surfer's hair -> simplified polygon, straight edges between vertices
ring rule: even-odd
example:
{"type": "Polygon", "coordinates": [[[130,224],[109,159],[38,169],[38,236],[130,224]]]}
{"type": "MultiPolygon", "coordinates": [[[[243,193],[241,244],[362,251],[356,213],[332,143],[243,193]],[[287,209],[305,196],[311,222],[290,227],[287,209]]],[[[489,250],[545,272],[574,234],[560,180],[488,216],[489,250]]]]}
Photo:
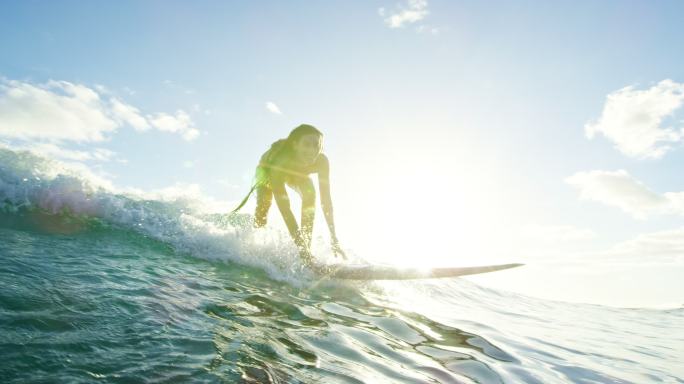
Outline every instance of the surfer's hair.
{"type": "Polygon", "coordinates": [[[321,137],[324,135],[318,129],[311,125],[306,124],[302,124],[297,127],[293,129],[285,140],[290,147],[304,136],[309,135],[315,135],[321,137]]]}
{"type": "Polygon", "coordinates": [[[268,157],[266,160],[270,162],[275,162],[275,159],[284,157],[292,156],[293,145],[304,136],[313,134],[321,137],[324,135],[318,129],[311,125],[305,124],[301,124],[290,132],[287,138],[278,140],[271,145],[268,157]]]}

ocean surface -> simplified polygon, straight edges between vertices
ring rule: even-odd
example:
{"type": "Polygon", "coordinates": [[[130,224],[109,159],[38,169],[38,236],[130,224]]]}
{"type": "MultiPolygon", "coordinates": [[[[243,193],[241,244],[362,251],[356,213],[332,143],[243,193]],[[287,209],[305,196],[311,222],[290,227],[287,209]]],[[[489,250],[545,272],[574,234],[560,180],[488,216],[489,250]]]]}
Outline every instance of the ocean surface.
{"type": "Polygon", "coordinates": [[[0,383],[165,383],[169,382],[234,383],[684,383],[684,310],[627,309],[541,300],[479,286],[464,279],[388,282],[347,282],[318,278],[301,265],[287,237],[275,232],[251,230],[248,215],[229,220],[226,216],[202,211],[197,201],[116,189],[88,175],[32,154],[0,148],[0,383]]]}

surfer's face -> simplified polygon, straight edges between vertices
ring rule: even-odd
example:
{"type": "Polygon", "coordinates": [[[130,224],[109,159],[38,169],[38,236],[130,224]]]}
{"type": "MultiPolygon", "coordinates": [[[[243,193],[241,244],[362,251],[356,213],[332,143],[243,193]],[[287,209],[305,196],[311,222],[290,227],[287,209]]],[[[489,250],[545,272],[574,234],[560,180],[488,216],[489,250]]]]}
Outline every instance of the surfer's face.
{"type": "Polygon", "coordinates": [[[322,148],[322,140],[321,136],[313,134],[309,134],[303,136],[294,143],[293,147],[297,160],[306,165],[309,165],[315,162],[316,158],[320,155],[322,148]]]}

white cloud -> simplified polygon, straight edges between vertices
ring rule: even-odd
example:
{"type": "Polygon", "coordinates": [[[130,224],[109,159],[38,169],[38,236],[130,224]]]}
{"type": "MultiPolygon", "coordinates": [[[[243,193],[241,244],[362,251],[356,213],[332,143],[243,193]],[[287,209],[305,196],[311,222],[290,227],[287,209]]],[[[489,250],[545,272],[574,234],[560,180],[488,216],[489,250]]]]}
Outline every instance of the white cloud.
{"type": "Polygon", "coordinates": [[[57,82],[53,81],[41,86],[15,81],[5,81],[0,83],[0,135],[9,138],[27,140],[37,139],[58,140],[68,140],[80,142],[93,141],[101,141],[105,139],[106,134],[117,129],[117,123],[108,116],[106,108],[96,92],[86,87],[65,82],[57,82]]]}
{"type": "Polygon", "coordinates": [[[435,35],[439,35],[440,31],[438,28],[426,26],[427,25],[421,25],[415,28],[418,33],[427,33],[437,36],[435,35]]]}
{"type": "Polygon", "coordinates": [[[213,182],[225,188],[234,189],[239,189],[244,188],[244,185],[236,184],[232,181],[228,179],[218,179],[213,182]]]}
{"type": "Polygon", "coordinates": [[[191,140],[197,137],[199,133],[189,115],[180,109],[175,115],[160,113],[143,117],[139,109],[109,95],[105,87],[99,86],[92,88],[64,81],[50,81],[44,84],[37,84],[7,80],[0,80],[0,137],[22,140],[41,140],[52,142],[72,141],[77,142],[97,142],[105,140],[118,129],[124,126],[130,126],[140,131],[152,128],[181,135],[185,140],[191,140]]]}
{"type": "Polygon", "coordinates": [[[681,107],[684,100],[684,84],[675,82],[671,80],[665,80],[646,90],[636,90],[630,86],[608,94],[601,117],[597,121],[585,124],[585,132],[588,138],[593,138],[596,134],[601,134],[614,143],[619,151],[630,157],[643,158],[660,158],[671,149],[673,144],[680,143],[684,138],[684,130],[665,125],[663,121],[681,107]]]}
{"type": "Polygon", "coordinates": [[[679,229],[669,230],[638,235],[636,238],[616,245],[609,251],[604,254],[604,256],[614,256],[614,260],[626,262],[631,261],[638,264],[654,263],[661,264],[684,264],[684,227],[679,229]]]}
{"type": "Polygon", "coordinates": [[[193,123],[189,115],[182,110],[178,110],[175,115],[171,115],[164,113],[159,113],[152,116],[148,116],[149,123],[154,127],[162,131],[181,134],[184,139],[189,141],[194,139],[199,136],[199,131],[193,127],[193,123]]]}
{"type": "Polygon", "coordinates": [[[616,265],[638,267],[673,265],[684,266],[684,228],[678,228],[669,230],[640,234],[631,239],[620,242],[607,249],[576,254],[565,255],[562,260],[572,263],[580,263],[585,266],[588,261],[594,265],[616,265]]]}
{"type": "Polygon", "coordinates": [[[279,107],[274,103],[269,101],[269,102],[266,103],[266,109],[271,112],[275,114],[282,114],[282,113],[279,107]]]}
{"type": "Polygon", "coordinates": [[[110,101],[111,105],[111,110],[115,118],[121,123],[128,124],[137,130],[142,131],[149,129],[150,125],[146,119],[142,116],[137,108],[122,102],[117,99],[113,99],[110,101]]]}
{"type": "Polygon", "coordinates": [[[587,229],[583,229],[568,225],[527,225],[521,229],[521,235],[526,238],[532,240],[547,243],[570,242],[593,239],[597,235],[592,231],[587,229]]]}
{"type": "Polygon", "coordinates": [[[579,172],[565,180],[569,184],[577,188],[582,199],[599,202],[611,206],[617,207],[637,218],[643,219],[650,215],[667,214],[677,214],[684,215],[684,192],[669,192],[662,194],[653,191],[623,170],[613,171],[604,171],[597,170],[586,172],[579,172]]]}
{"type": "Polygon", "coordinates": [[[406,26],[404,25],[415,23],[425,18],[429,13],[427,7],[428,5],[427,0],[408,0],[405,6],[402,7],[397,11],[386,17],[387,11],[383,8],[379,8],[378,12],[385,22],[390,28],[400,28],[406,26]]]}
{"type": "Polygon", "coordinates": [[[117,154],[114,152],[104,148],[97,148],[92,151],[85,151],[73,150],[62,148],[52,143],[38,143],[23,147],[15,147],[15,149],[26,149],[30,151],[47,157],[65,160],[78,161],[94,160],[99,161],[109,161],[117,154]]]}
{"type": "Polygon", "coordinates": [[[91,152],[91,155],[93,159],[100,161],[108,161],[113,158],[116,154],[116,152],[103,148],[96,148],[95,150],[91,152]]]}
{"type": "Polygon", "coordinates": [[[194,104],[192,107],[193,112],[197,113],[201,113],[205,115],[211,115],[212,111],[208,109],[204,109],[201,105],[197,104],[194,104]]]}
{"type": "Polygon", "coordinates": [[[182,92],[188,95],[191,95],[196,93],[195,89],[191,89],[177,83],[177,82],[170,80],[166,79],[162,83],[164,86],[174,90],[182,92]]]}

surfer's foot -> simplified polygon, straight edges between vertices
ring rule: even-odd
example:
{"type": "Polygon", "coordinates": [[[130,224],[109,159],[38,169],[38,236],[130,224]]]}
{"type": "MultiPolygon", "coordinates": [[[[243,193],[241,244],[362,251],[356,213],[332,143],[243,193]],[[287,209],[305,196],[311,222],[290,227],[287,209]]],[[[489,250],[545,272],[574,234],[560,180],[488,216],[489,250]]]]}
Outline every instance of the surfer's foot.
{"type": "Polygon", "coordinates": [[[315,274],[320,275],[328,275],[332,273],[333,268],[329,265],[319,264],[313,263],[310,265],[308,265],[308,268],[312,270],[315,274]]]}
{"type": "Polygon", "coordinates": [[[306,248],[304,247],[300,247],[299,250],[300,257],[305,266],[310,267],[313,263],[314,265],[314,260],[313,256],[310,251],[306,248]]]}

